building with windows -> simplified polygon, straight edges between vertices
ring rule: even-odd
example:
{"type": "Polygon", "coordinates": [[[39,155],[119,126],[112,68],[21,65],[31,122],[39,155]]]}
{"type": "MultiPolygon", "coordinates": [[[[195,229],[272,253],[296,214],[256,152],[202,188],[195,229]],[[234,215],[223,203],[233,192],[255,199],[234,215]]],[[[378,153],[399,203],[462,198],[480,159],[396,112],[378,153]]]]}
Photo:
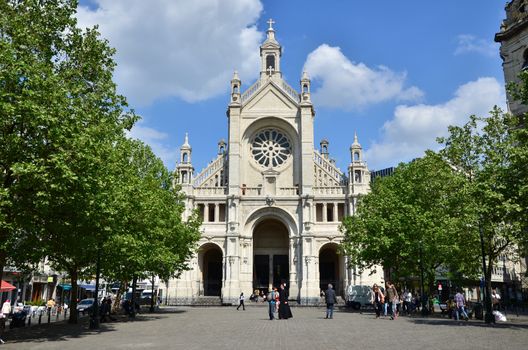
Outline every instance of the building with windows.
{"type": "Polygon", "coordinates": [[[358,196],[369,191],[370,174],[357,136],[351,134],[350,163],[346,171],[340,170],[332,159],[328,140],[323,139],[315,150],[314,133],[315,110],[310,97],[310,79],[307,72],[303,73],[299,83],[300,93],[284,80],[281,71],[282,48],[275,36],[275,32],[270,19],[266,39],[260,47],[261,66],[260,75],[256,82],[243,91],[240,76],[235,72],[231,81],[231,93],[227,113],[228,141],[219,140],[217,157],[201,171],[195,175],[192,160],[192,149],[187,134],[180,150],[180,159],[177,165],[178,181],[186,195],[186,217],[197,209],[203,220],[202,233],[197,254],[190,262],[191,269],[168,283],[166,297],[169,303],[178,304],[194,303],[206,296],[217,298],[221,303],[235,303],[242,291],[247,295],[256,289],[263,291],[284,282],[289,289],[290,298],[304,304],[319,302],[320,291],[329,283],[333,284],[339,295],[343,295],[348,284],[362,284],[383,283],[383,271],[357,273],[337,248],[344,236],[338,228],[343,217],[353,214],[358,196]]]}

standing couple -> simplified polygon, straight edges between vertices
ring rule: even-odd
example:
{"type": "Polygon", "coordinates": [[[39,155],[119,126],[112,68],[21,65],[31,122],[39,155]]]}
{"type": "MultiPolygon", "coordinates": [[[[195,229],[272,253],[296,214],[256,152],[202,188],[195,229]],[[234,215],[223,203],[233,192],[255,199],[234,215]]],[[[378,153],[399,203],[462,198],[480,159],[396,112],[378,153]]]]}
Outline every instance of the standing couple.
{"type": "Polygon", "coordinates": [[[269,305],[269,316],[270,320],[274,320],[274,313],[278,311],[278,319],[287,319],[293,317],[291,311],[288,301],[289,294],[284,282],[280,286],[279,292],[276,287],[268,294],[267,298],[269,305]]]}

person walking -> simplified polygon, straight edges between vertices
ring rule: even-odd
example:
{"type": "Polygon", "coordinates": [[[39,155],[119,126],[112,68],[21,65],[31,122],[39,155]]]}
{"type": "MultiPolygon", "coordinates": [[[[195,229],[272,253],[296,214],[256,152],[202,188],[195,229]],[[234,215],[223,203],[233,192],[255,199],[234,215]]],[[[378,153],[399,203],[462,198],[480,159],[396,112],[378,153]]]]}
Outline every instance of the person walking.
{"type": "Polygon", "coordinates": [[[398,294],[394,285],[391,281],[387,281],[386,283],[386,287],[385,298],[388,304],[388,307],[390,307],[390,319],[393,320],[398,317],[397,316],[397,303],[399,299],[398,294]]]}
{"type": "Polygon", "coordinates": [[[379,318],[381,314],[382,309],[385,302],[385,299],[383,294],[377,284],[374,284],[372,288],[371,301],[371,302],[374,306],[376,314],[376,318],[379,318]]]}
{"type": "Polygon", "coordinates": [[[2,305],[0,312],[0,344],[4,344],[4,342],[2,338],[1,337],[5,329],[5,324],[8,317],[12,310],[11,308],[11,304],[10,299],[7,299],[2,305]]]}
{"type": "Polygon", "coordinates": [[[325,319],[331,319],[333,318],[333,314],[334,304],[338,302],[337,301],[336,294],[333,288],[332,284],[328,284],[328,288],[325,293],[325,299],[327,307],[326,311],[326,315],[325,319]]]}
{"type": "Polygon", "coordinates": [[[461,289],[457,289],[457,292],[455,296],[456,308],[457,308],[455,313],[456,315],[456,320],[459,321],[459,319],[460,315],[464,316],[464,320],[468,321],[468,316],[465,310],[465,299],[463,294],[462,293],[461,289]]]}
{"type": "Polygon", "coordinates": [[[274,319],[274,315],[276,308],[276,299],[277,295],[276,288],[272,288],[270,292],[269,292],[267,296],[267,300],[269,305],[269,319],[272,320],[274,319]]]}
{"type": "Polygon", "coordinates": [[[239,297],[239,304],[237,308],[238,311],[241,306],[242,306],[244,311],[245,311],[245,306],[244,302],[245,298],[244,293],[242,292],[239,297]]]}
{"type": "Polygon", "coordinates": [[[285,289],[285,284],[281,284],[279,294],[279,319],[287,319],[293,317],[288,302],[289,294],[286,288],[285,289]]]}
{"type": "Polygon", "coordinates": [[[410,291],[406,290],[403,294],[403,310],[406,314],[408,317],[411,313],[412,309],[412,295],[410,291]]]}

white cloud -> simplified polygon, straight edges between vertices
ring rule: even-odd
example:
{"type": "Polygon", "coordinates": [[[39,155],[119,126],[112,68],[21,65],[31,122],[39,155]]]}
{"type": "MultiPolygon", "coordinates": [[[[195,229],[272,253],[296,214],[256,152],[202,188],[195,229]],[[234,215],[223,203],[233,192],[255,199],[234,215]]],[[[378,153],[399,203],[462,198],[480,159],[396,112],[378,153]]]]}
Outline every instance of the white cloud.
{"type": "Polygon", "coordinates": [[[477,53],[486,56],[494,57],[498,55],[499,51],[499,44],[488,40],[477,38],[473,35],[467,34],[462,34],[457,36],[457,46],[454,52],[455,56],[456,55],[471,53],[477,53]]]}
{"type": "Polygon", "coordinates": [[[313,94],[313,101],[321,106],[341,108],[348,110],[355,109],[389,100],[401,100],[412,101],[420,99],[424,93],[417,87],[404,88],[407,73],[397,73],[384,66],[371,68],[362,63],[356,63],[349,60],[341,51],[340,47],[332,47],[326,44],[322,44],[308,55],[303,69],[315,80],[320,81],[321,85],[313,94]]]}
{"type": "Polygon", "coordinates": [[[150,146],[155,155],[159,157],[169,169],[173,169],[176,163],[177,158],[179,154],[179,151],[177,147],[173,147],[166,141],[169,139],[169,135],[152,128],[143,126],[140,124],[135,125],[128,134],[130,138],[138,139],[150,146]]]}
{"type": "Polygon", "coordinates": [[[78,13],[79,25],[83,28],[98,24],[103,37],[108,39],[111,45],[117,49],[116,60],[118,64],[115,75],[120,92],[126,95],[133,104],[148,104],[159,98],[175,96],[190,102],[203,100],[221,93],[227,89],[234,69],[238,69],[242,78],[250,80],[258,74],[259,54],[258,48],[263,34],[256,29],[255,24],[262,11],[262,5],[259,0],[202,0],[198,1],[176,0],[158,0],[154,1],[134,0],[94,0],[97,6],[96,10],[80,6],[78,13]]]}
{"type": "Polygon", "coordinates": [[[411,106],[401,105],[396,107],[393,120],[386,121],[382,129],[382,137],[381,141],[373,143],[365,153],[366,158],[371,169],[377,169],[396,165],[402,161],[408,161],[414,158],[422,156],[425,149],[438,149],[439,145],[435,142],[437,137],[447,135],[447,126],[452,125],[461,125],[468,121],[471,114],[485,116],[495,104],[504,108],[505,98],[502,85],[494,78],[479,78],[478,80],[469,82],[459,87],[456,91],[453,98],[442,104],[432,105],[420,104],[411,106]]]}

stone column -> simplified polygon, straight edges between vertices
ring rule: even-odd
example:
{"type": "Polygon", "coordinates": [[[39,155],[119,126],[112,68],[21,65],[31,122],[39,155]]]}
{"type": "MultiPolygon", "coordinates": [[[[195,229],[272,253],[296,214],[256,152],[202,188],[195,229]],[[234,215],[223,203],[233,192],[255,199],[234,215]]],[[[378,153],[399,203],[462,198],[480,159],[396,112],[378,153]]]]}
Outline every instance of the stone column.
{"type": "Polygon", "coordinates": [[[204,203],[204,222],[209,222],[209,203],[204,203]]]}
{"type": "Polygon", "coordinates": [[[220,222],[219,213],[219,205],[220,204],[216,203],[213,205],[215,206],[214,211],[215,222],[220,222]]]}
{"type": "Polygon", "coordinates": [[[239,242],[237,236],[231,236],[231,235],[226,238],[226,249],[225,268],[224,285],[222,293],[224,303],[231,303],[236,304],[240,293],[239,274],[239,261],[240,261],[238,249],[239,242]]]}
{"type": "Polygon", "coordinates": [[[333,216],[334,222],[338,222],[338,205],[337,203],[333,203],[333,216]]]}
{"type": "Polygon", "coordinates": [[[290,299],[299,299],[299,275],[302,275],[300,269],[299,264],[300,246],[299,241],[297,237],[291,237],[289,247],[289,291],[290,299]]]}
{"type": "Polygon", "coordinates": [[[327,222],[327,203],[323,203],[323,211],[322,216],[323,222],[327,222]]]}

